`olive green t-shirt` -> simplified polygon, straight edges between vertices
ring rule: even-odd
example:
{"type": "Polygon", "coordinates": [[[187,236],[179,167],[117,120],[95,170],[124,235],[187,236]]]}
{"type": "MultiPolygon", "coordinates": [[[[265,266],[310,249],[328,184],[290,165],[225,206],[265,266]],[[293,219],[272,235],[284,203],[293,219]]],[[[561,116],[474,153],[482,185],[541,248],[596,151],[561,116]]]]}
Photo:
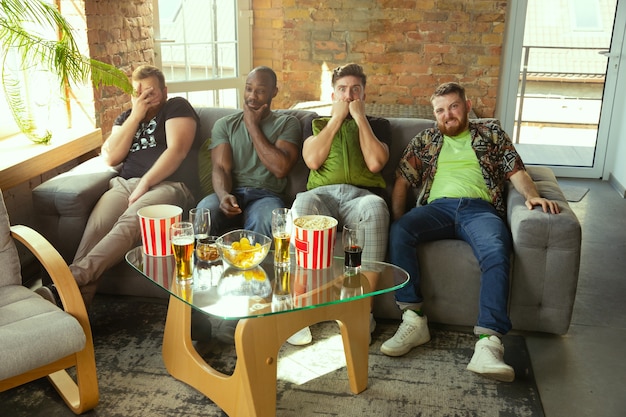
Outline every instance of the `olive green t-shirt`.
{"type": "MultiPolygon", "coordinates": [[[[339,130],[333,139],[329,153],[323,164],[316,170],[310,170],[307,186],[308,191],[321,186],[335,184],[348,184],[369,189],[384,189],[386,184],[381,172],[373,173],[368,169],[360,146],[358,126],[353,118],[347,118],[342,124],[339,130]]],[[[377,137],[389,146],[390,140],[390,133],[389,122],[385,119],[367,117],[372,129],[377,137]]],[[[317,134],[326,126],[330,119],[329,117],[324,117],[313,120],[313,134],[317,134]]]]}

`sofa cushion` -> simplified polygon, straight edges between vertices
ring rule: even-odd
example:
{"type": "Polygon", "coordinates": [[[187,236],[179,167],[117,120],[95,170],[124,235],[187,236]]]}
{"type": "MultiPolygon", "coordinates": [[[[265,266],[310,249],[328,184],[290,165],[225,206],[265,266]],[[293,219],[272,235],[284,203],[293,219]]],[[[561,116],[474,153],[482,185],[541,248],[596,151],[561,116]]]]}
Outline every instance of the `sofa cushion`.
{"type": "Polygon", "coordinates": [[[211,153],[209,147],[211,142],[211,138],[207,138],[198,151],[198,163],[200,187],[200,199],[214,192],[212,181],[212,170],[211,153]]]}
{"type": "Polygon", "coordinates": [[[86,342],[86,337],[77,319],[23,286],[19,285],[7,285],[0,288],[0,352],[11,353],[0,355],[0,380],[24,373],[30,370],[50,363],[83,349],[86,342]],[[63,333],[66,337],[57,337],[63,333]]]}

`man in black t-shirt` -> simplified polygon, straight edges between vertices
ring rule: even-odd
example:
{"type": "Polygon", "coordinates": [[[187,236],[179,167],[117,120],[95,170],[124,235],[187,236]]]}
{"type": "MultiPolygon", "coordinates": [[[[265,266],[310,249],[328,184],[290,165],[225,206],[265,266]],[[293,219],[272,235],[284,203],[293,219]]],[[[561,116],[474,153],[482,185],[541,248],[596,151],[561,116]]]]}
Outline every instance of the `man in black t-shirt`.
{"type": "MultiPolygon", "coordinates": [[[[195,205],[194,193],[198,181],[197,154],[202,138],[197,137],[199,133],[199,119],[193,107],[183,98],[167,99],[167,90],[163,73],[157,68],[143,64],[133,72],[131,80],[134,90],[131,109],[124,112],[116,119],[110,135],[102,145],[101,156],[106,163],[113,167],[121,166],[118,176],[110,181],[109,190],[104,193],[96,204],[90,216],[70,269],[79,287],[85,303],[88,308],[96,292],[98,280],[105,270],[122,261],[127,251],[136,246],[140,240],[140,229],[137,213],[137,209],[154,204],[171,204],[187,209],[195,205]]],[[[55,288],[47,287],[53,294],[55,288]]]]}

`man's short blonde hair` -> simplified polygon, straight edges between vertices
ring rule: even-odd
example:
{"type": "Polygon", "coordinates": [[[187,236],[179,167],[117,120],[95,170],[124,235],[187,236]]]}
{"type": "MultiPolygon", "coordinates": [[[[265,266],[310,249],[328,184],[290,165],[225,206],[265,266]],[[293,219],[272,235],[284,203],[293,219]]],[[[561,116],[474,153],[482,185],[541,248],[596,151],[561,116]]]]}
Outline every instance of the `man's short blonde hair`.
{"type": "Polygon", "coordinates": [[[163,72],[158,68],[154,66],[150,65],[141,65],[134,70],[131,77],[132,81],[138,81],[143,80],[150,77],[155,77],[158,79],[161,90],[166,89],[165,78],[163,72]]]}

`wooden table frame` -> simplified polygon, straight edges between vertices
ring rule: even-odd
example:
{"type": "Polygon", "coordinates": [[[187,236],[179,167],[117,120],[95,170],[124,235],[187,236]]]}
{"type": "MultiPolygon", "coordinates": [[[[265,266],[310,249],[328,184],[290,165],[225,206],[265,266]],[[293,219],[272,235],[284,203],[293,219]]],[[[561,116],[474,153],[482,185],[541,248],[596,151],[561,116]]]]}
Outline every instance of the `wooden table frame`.
{"type": "Polygon", "coordinates": [[[229,376],[214,369],[203,360],[193,346],[191,339],[191,307],[174,295],[170,296],[163,343],[163,357],[166,368],[172,376],[190,385],[203,393],[230,416],[272,416],[276,415],[277,363],[279,350],[288,337],[304,327],[323,321],[337,321],[340,328],[344,347],[351,393],[357,394],[367,389],[368,375],[369,321],[371,298],[362,298],[349,301],[240,320],[235,330],[235,347],[237,360],[233,374],[229,376]]]}

